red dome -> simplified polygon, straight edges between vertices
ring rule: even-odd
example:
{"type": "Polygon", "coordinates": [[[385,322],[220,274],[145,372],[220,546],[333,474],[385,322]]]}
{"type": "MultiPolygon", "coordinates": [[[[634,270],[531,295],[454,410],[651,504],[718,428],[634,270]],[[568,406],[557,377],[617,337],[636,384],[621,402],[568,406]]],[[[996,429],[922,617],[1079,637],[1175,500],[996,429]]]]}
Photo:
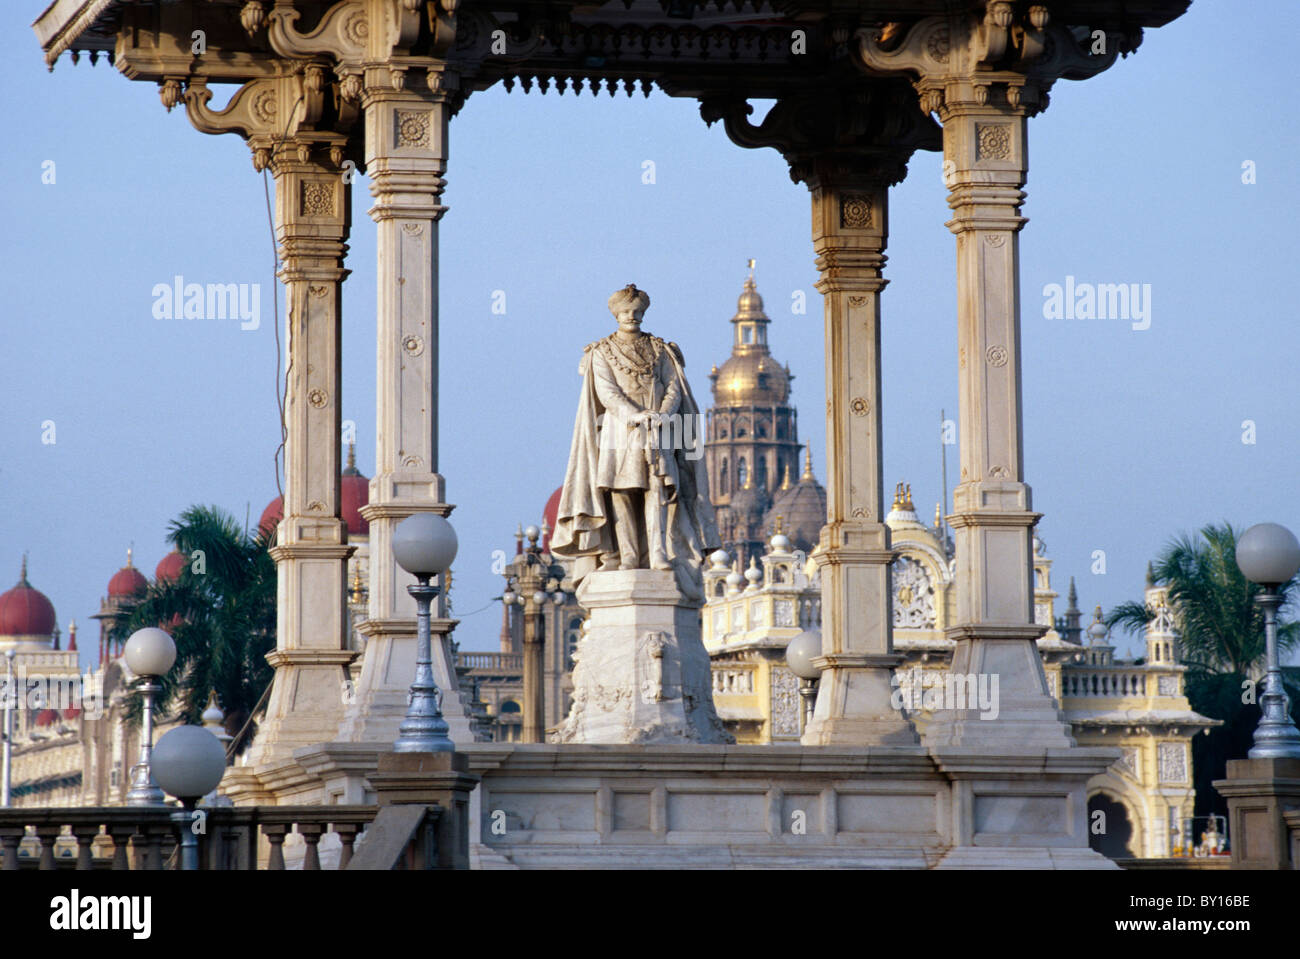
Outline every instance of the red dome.
{"type": "Polygon", "coordinates": [[[58,714],[56,710],[50,709],[44,709],[38,713],[34,723],[38,726],[49,726],[54,724],[58,719],[58,714]]]}
{"type": "Polygon", "coordinates": [[[133,597],[147,590],[148,583],[144,576],[132,564],[132,549],[127,550],[127,564],[112,576],[108,584],[108,597],[133,597]]]}
{"type": "Polygon", "coordinates": [[[26,575],[26,561],[24,557],[19,583],[0,597],[0,636],[49,636],[53,633],[56,623],[55,611],[49,599],[42,593],[31,587],[26,575]]]}
{"type": "MultiPolygon", "coordinates": [[[[543,512],[543,518],[549,530],[554,531],[557,521],[559,505],[563,487],[555,490],[548,499],[543,512]]],[[[542,539],[542,549],[549,549],[549,533],[542,539]]]]}
{"type": "Polygon", "coordinates": [[[258,527],[259,533],[268,538],[273,538],[275,530],[283,514],[283,497],[277,497],[264,509],[259,520],[258,527]]]}
{"type": "Polygon", "coordinates": [[[347,522],[349,535],[368,535],[369,529],[368,521],[360,513],[360,508],[368,504],[369,490],[369,480],[358,473],[351,475],[345,473],[341,478],[341,511],[343,519],[347,522]]]}
{"type": "MultiPolygon", "coordinates": [[[[342,518],[346,521],[350,536],[368,535],[369,529],[368,521],[361,515],[360,509],[368,503],[369,491],[369,480],[351,466],[340,476],[340,501],[342,518]]],[[[259,520],[258,526],[259,532],[269,537],[273,535],[278,524],[283,517],[283,497],[276,497],[264,510],[259,520]]]]}
{"type": "Polygon", "coordinates": [[[175,582],[188,562],[187,557],[181,552],[174,550],[160,561],[155,570],[155,579],[159,582],[175,582]]]}
{"type": "Polygon", "coordinates": [[[77,707],[68,707],[63,710],[63,718],[70,720],[76,720],[81,714],[81,709],[77,707]]]}

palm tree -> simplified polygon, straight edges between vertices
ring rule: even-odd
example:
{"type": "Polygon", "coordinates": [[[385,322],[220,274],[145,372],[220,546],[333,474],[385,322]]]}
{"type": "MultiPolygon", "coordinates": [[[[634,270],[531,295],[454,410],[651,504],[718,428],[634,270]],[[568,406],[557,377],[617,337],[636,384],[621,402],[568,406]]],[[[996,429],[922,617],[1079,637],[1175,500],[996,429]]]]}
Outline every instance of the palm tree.
{"type": "MultiPolygon", "coordinates": [[[[1188,668],[1185,687],[1190,705],[1200,714],[1225,721],[1224,725],[1192,740],[1197,814],[1226,813],[1226,804],[1211,785],[1226,775],[1226,760],[1245,758],[1261,713],[1256,701],[1261,691],[1265,643],[1263,610],[1253,601],[1262,588],[1246,579],[1236,564],[1237,531],[1228,523],[1205,526],[1197,536],[1179,535],[1169,543],[1148,570],[1151,583],[1165,586],[1179,626],[1183,662],[1188,668]]],[[[1105,622],[1131,633],[1141,633],[1157,611],[1140,602],[1126,602],[1112,609],[1105,622]]],[[[1278,625],[1279,651],[1291,650],[1300,640],[1300,621],[1278,625]]],[[[1299,576],[1282,587],[1283,610],[1293,606],[1300,596],[1299,576]]],[[[1288,688],[1294,716],[1300,697],[1296,689],[1288,688]]]]}
{"type": "MultiPolygon", "coordinates": [[[[140,627],[161,626],[171,633],[177,645],[177,662],[168,676],[161,678],[158,710],[179,714],[186,723],[197,723],[213,692],[225,713],[225,730],[238,740],[232,744],[234,754],[244,750],[254,731],[248,722],[270,684],[274,672],[264,656],[275,647],[276,613],[276,569],[263,535],[251,536],[233,516],[216,507],[192,506],[171,523],[167,540],[192,561],[183,567],[177,580],[154,582],[113,636],[119,643],[140,627]]],[[[130,712],[138,714],[138,702],[130,712]]]]}

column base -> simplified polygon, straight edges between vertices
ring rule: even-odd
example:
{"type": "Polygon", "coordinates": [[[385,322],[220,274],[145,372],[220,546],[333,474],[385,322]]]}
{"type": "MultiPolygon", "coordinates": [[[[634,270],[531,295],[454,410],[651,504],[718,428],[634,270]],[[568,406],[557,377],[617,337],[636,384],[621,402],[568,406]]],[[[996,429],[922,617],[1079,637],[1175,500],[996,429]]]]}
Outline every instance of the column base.
{"type": "MultiPolygon", "coordinates": [[[[367,638],[361,674],[337,732],[337,740],[342,742],[371,743],[391,748],[408,707],[410,685],[414,679],[416,664],[416,640],[411,621],[402,620],[366,620],[358,628],[367,638]]],[[[449,736],[457,746],[476,741],[462,697],[449,654],[446,633],[438,631],[439,622],[435,620],[432,638],[433,669],[435,680],[442,694],[441,711],[449,727],[449,736]]]]}
{"type": "Polygon", "coordinates": [[[963,624],[949,628],[945,634],[956,641],[950,672],[975,679],[969,688],[985,688],[992,701],[989,708],[950,708],[937,711],[925,731],[924,744],[933,747],[955,746],[1065,748],[1076,746],[1056,700],[1047,691],[1046,678],[1035,641],[1046,627],[1026,624],[984,624],[975,625],[963,624]]]}
{"type": "Polygon", "coordinates": [[[247,765],[259,765],[291,758],[293,750],[302,746],[331,741],[336,738],[343,717],[348,678],[347,667],[357,655],[353,650],[301,649],[278,649],[266,655],[267,661],[276,669],[268,710],[268,718],[262,725],[249,751],[247,765]]]}
{"type": "Polygon", "coordinates": [[[893,706],[891,680],[893,668],[903,659],[898,655],[833,654],[816,658],[812,661],[823,669],[813,716],[801,738],[802,744],[808,746],[831,745],[915,745],[918,741],[916,730],[904,713],[893,706]]]}

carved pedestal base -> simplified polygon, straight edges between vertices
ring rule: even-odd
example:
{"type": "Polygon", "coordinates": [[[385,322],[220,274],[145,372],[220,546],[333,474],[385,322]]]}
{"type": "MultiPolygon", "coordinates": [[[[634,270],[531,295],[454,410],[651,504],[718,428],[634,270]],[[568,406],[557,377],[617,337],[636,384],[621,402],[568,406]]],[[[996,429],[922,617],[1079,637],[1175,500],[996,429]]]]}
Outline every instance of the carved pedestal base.
{"type": "Polygon", "coordinates": [[[946,634],[957,641],[951,668],[957,675],[989,676],[989,689],[996,676],[996,711],[984,713],[977,709],[950,709],[939,712],[926,729],[922,742],[930,747],[972,746],[992,748],[1023,747],[1067,748],[1076,745],[1057,703],[1048,692],[1043,667],[1034,639],[1043,630],[1041,626],[995,625],[982,624],[977,627],[952,627],[946,634]]]}
{"type": "Polygon", "coordinates": [[[577,591],[578,602],[590,612],[590,623],[575,652],[574,699],[569,715],[549,739],[562,743],[688,743],[717,744],[735,742],[719,721],[712,699],[711,665],[700,636],[699,602],[682,596],[672,573],[645,569],[589,573],[577,591]]]}

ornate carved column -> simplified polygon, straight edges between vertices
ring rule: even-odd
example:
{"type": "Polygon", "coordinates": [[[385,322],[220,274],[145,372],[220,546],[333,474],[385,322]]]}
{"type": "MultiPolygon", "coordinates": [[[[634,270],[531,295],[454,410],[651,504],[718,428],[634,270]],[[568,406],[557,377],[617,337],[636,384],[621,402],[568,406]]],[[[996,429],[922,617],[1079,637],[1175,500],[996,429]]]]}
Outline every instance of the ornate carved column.
{"type": "Polygon", "coordinates": [[[957,564],[957,621],[945,631],[956,642],[951,671],[999,677],[999,712],[995,721],[981,721],[978,708],[940,711],[927,730],[926,743],[937,746],[996,745],[1070,746],[1074,743],[1050,694],[1035,641],[1046,629],[1034,623],[1032,530],[1040,515],[1034,512],[1023,466],[1018,245],[1027,161],[1027,118],[1047,106],[1047,90],[1058,76],[1082,78],[1110,65],[1122,43],[1120,36],[1108,37],[1108,55],[1086,56],[1072,32],[1053,25],[1044,6],[1032,6],[1018,19],[1010,3],[996,0],[983,11],[923,19],[906,30],[861,31],[860,53],[869,71],[913,74],[923,111],[938,113],[943,125],[944,171],[953,217],[946,225],[957,235],[959,414],[961,478],[948,521],[955,531],[957,564]]]}
{"type": "MultiPolygon", "coordinates": [[[[377,385],[376,468],[364,514],[371,524],[370,615],[360,629],[369,637],[356,702],[340,734],[343,740],[389,742],[396,736],[414,667],[415,606],[405,590],[409,577],[397,567],[391,553],[392,532],[400,520],[420,510],[449,515],[443,478],[438,471],[438,223],[446,208],[440,204],[446,166],[448,121],[455,108],[456,76],[439,63],[427,61],[412,67],[368,66],[365,73],[366,168],[375,202],[370,212],[378,231],[377,385]]],[[[449,635],[456,622],[446,616],[446,594],[439,597],[432,624],[435,679],[444,696],[442,708],[454,743],[473,742],[468,706],[461,700],[449,635]]]]}
{"type": "Polygon", "coordinates": [[[728,135],[742,146],[775,146],[790,163],[792,180],[807,182],[812,197],[812,235],[820,278],[816,287],[824,296],[827,415],[828,518],[813,556],[821,568],[823,669],[814,711],[801,740],[806,744],[912,744],[918,740],[911,722],[891,705],[891,670],[902,659],[893,652],[890,564],[894,556],[883,517],[880,346],[880,294],[887,282],[881,273],[886,259],[888,187],[905,177],[907,159],[918,146],[937,146],[937,128],[911,106],[911,91],[887,80],[810,91],[808,95],[779,101],[759,126],[748,123],[746,104],[706,101],[702,109],[706,120],[725,119],[728,135]]]}
{"type": "Polygon", "coordinates": [[[287,370],[284,510],[273,552],[278,572],[277,648],[266,657],[276,669],[267,715],[250,754],[250,764],[261,765],[287,759],[295,748],[334,739],[343,713],[346,667],[356,655],[347,649],[346,562],[352,551],[340,511],[341,353],[341,284],[349,272],[343,267],[350,220],[350,190],[342,167],[348,148],[347,135],[328,129],[323,115],[327,73],[322,67],[288,65],[284,76],[245,83],[220,113],[206,108],[210,95],[203,79],[192,79],[184,96],[189,118],[203,133],[239,132],[250,141],[256,169],[270,168],[276,184],[276,229],[287,308],[287,370]]]}

